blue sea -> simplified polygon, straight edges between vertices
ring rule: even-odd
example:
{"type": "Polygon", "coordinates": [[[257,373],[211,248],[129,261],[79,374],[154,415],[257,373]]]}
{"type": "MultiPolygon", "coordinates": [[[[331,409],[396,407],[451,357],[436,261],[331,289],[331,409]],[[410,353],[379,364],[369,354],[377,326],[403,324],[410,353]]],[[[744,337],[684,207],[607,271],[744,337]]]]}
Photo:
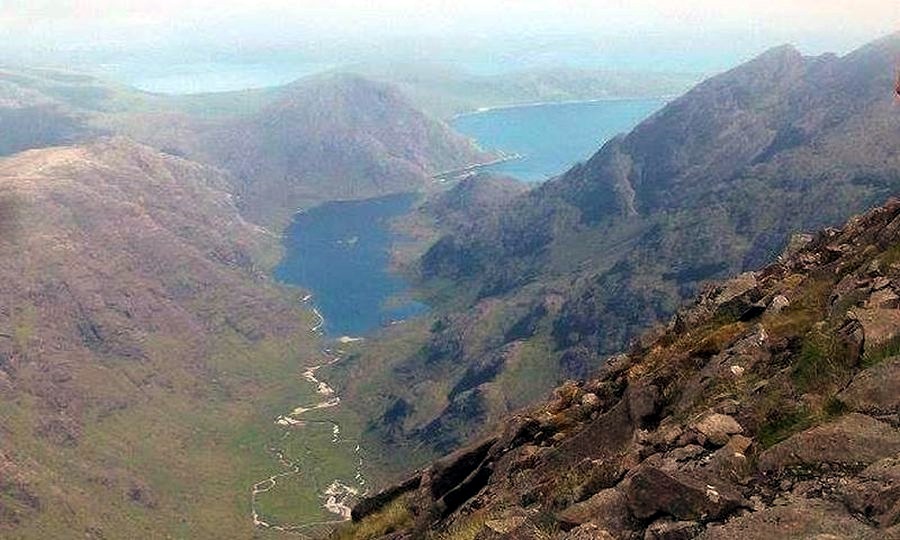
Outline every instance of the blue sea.
{"type": "Polygon", "coordinates": [[[305,288],[313,294],[311,301],[325,317],[324,331],[331,337],[364,335],[383,326],[427,311],[427,306],[408,297],[408,286],[402,277],[390,271],[390,249],[394,243],[404,240],[390,229],[390,220],[409,211],[416,198],[412,193],[358,201],[327,203],[296,215],[285,236],[286,255],[275,271],[275,277],[283,282],[305,288]]]}
{"type": "Polygon", "coordinates": [[[666,104],[662,99],[635,99],[536,105],[501,108],[459,116],[452,121],[452,126],[458,131],[476,140],[482,148],[520,154],[524,158],[488,167],[490,171],[507,174],[528,182],[539,182],[562,173],[576,163],[587,159],[608,140],[617,134],[626,132],[666,104]]]}

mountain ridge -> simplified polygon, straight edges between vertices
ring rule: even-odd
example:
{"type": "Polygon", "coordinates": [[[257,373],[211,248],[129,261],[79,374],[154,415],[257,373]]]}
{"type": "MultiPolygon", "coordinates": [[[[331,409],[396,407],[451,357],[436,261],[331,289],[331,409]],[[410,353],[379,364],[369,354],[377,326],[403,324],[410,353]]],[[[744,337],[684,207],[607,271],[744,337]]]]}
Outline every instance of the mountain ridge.
{"type": "Polygon", "coordinates": [[[900,119],[893,101],[893,56],[900,55],[900,39],[895,34],[844,56],[805,57],[790,47],[778,47],[741,66],[703,82],[637,126],[630,134],[611,140],[587,162],[517,198],[489,220],[472,223],[437,240],[420,261],[421,288],[446,310],[439,311],[431,328],[422,328],[415,338],[398,332],[396,351],[389,359],[362,351],[359,362],[386,387],[375,397],[350,373],[346,376],[349,391],[369,407],[379,404],[367,431],[369,444],[402,449],[424,461],[447,452],[480,433],[482,428],[550,390],[551,381],[584,377],[652,325],[667,318],[708,281],[734,275],[774,259],[795,232],[832,226],[881,202],[900,188],[900,119]]]}

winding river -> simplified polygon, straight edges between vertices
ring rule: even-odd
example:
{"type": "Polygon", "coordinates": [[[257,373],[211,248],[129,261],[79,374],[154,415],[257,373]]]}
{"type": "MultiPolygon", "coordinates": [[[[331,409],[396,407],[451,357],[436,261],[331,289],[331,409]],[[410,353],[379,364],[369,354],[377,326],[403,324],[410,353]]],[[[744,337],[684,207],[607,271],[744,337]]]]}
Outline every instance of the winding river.
{"type": "MultiPolygon", "coordinates": [[[[321,368],[332,365],[342,360],[343,351],[326,348],[321,351],[325,358],[324,362],[307,368],[301,373],[302,378],[314,386],[320,401],[298,406],[288,413],[275,417],[274,422],[283,432],[283,438],[309,424],[330,425],[332,430],[331,444],[354,444],[357,461],[355,478],[356,486],[351,486],[335,478],[321,494],[323,501],[322,506],[325,510],[334,515],[336,519],[298,524],[277,523],[262,516],[259,507],[258,495],[275,489],[279,481],[304,474],[300,464],[287,458],[283,449],[268,445],[267,450],[282,467],[282,471],[254,483],[250,490],[250,505],[253,523],[255,527],[293,534],[304,537],[311,537],[303,531],[340,524],[350,519],[353,502],[361,495],[365,495],[366,483],[362,470],[363,464],[361,447],[358,442],[342,439],[340,423],[330,420],[303,420],[303,415],[312,411],[333,408],[341,404],[341,398],[328,383],[319,379],[316,374],[321,368]]],[[[317,320],[310,328],[310,332],[321,336],[321,330],[324,324],[324,316],[314,307],[312,311],[317,320]]],[[[303,302],[308,303],[312,296],[307,296],[303,302]]]]}

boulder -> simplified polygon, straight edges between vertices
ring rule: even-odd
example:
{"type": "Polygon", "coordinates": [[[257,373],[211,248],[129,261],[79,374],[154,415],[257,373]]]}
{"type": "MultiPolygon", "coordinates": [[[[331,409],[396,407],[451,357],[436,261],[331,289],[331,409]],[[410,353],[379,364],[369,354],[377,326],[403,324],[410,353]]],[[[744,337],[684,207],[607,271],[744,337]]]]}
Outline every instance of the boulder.
{"type": "Polygon", "coordinates": [[[582,406],[591,410],[596,410],[600,404],[600,400],[596,394],[592,393],[587,393],[582,396],[581,401],[582,406]]]}
{"type": "Polygon", "coordinates": [[[865,338],[865,352],[870,353],[900,335],[900,310],[894,309],[879,308],[867,309],[857,308],[853,310],[853,316],[862,326],[865,338]]]}
{"type": "Polygon", "coordinates": [[[691,427],[701,434],[709,443],[718,446],[722,446],[728,443],[731,435],[743,432],[743,429],[737,421],[732,417],[727,415],[717,413],[713,413],[705,416],[691,427]]]}
{"type": "Polygon", "coordinates": [[[727,482],[719,480],[709,480],[696,472],[682,472],[655,456],[651,456],[620,484],[626,497],[628,506],[634,516],[640,519],[646,519],[661,513],[682,520],[688,521],[721,519],[745,504],[739,491],[727,482]]]}
{"type": "Polygon", "coordinates": [[[838,494],[848,508],[877,522],[883,527],[889,527],[897,524],[896,520],[899,516],[895,512],[900,509],[900,465],[900,455],[881,460],[869,466],[859,474],[849,479],[839,487],[838,494]]]}
{"type": "Polygon", "coordinates": [[[817,467],[825,463],[847,465],[870,464],[880,459],[892,456],[900,451],[900,431],[887,424],[861,414],[851,413],[833,422],[813,428],[795,435],[763,452],[759,460],[759,470],[766,472],[772,472],[795,466],[817,467]]]}
{"type": "Polygon", "coordinates": [[[766,314],[776,314],[781,313],[785,309],[790,306],[790,302],[786,296],[782,295],[776,295],[769,304],[766,310],[766,314]]]}
{"type": "Polygon", "coordinates": [[[656,521],[649,525],[645,531],[644,540],[690,540],[696,537],[698,533],[702,530],[702,525],[694,521],[674,521],[670,519],[663,518],[656,521]]]}
{"type": "Polygon", "coordinates": [[[865,305],[868,308],[897,309],[900,305],[900,297],[892,289],[886,288],[880,288],[882,289],[875,290],[869,297],[865,305]]]}
{"type": "Polygon", "coordinates": [[[651,417],[656,413],[660,398],[660,393],[658,388],[654,385],[650,384],[629,386],[626,393],[629,414],[631,419],[638,424],[651,417]]]}
{"type": "Polygon", "coordinates": [[[589,523],[593,523],[613,534],[631,530],[631,520],[626,498],[618,489],[612,488],[602,490],[585,501],[574,504],[564,510],[557,515],[557,519],[564,530],[571,529],[589,523]]]}
{"type": "Polygon", "coordinates": [[[752,442],[748,437],[738,434],[731,437],[728,443],[713,454],[710,458],[707,467],[716,476],[733,482],[742,483],[751,475],[751,465],[746,453],[752,442]]]}
{"type": "Polygon", "coordinates": [[[874,528],[865,525],[848,514],[841,504],[815,499],[799,499],[784,506],[775,506],[734,518],[722,525],[714,525],[698,536],[698,540],[767,540],[795,538],[800,539],[824,539],[885,540],[874,528]]]}
{"type": "Polygon", "coordinates": [[[607,531],[592,523],[588,523],[574,529],[563,537],[564,540],[615,540],[615,537],[607,531]]]}
{"type": "Polygon", "coordinates": [[[499,519],[489,520],[485,522],[485,528],[494,533],[502,535],[509,534],[522,527],[526,520],[525,516],[517,515],[499,519]]]}
{"type": "Polygon", "coordinates": [[[688,444],[688,445],[674,449],[667,454],[667,457],[679,462],[694,460],[702,455],[707,451],[702,447],[694,444],[688,444]]]}
{"type": "Polygon", "coordinates": [[[853,379],[846,389],[838,395],[838,399],[842,402],[851,410],[868,414],[885,415],[900,413],[900,356],[887,359],[875,366],[861,372],[853,379]]]}
{"type": "Polygon", "coordinates": [[[530,523],[524,515],[513,515],[502,518],[487,520],[483,525],[480,531],[474,536],[474,540],[540,540],[542,537],[539,531],[530,523]]]}

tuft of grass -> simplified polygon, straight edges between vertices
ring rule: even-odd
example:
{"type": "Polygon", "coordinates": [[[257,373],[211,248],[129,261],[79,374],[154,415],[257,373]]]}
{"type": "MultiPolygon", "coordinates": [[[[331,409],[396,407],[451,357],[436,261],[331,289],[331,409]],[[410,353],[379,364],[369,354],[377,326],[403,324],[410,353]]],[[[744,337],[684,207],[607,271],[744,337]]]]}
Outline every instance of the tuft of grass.
{"type": "Polygon", "coordinates": [[[811,392],[821,393],[844,383],[851,376],[857,362],[855,356],[850,354],[847,348],[831,331],[817,328],[810,332],[805,338],[793,371],[792,376],[795,385],[802,392],[811,392]]]}
{"type": "Polygon", "coordinates": [[[793,411],[777,412],[764,424],[760,427],[757,437],[763,450],[768,448],[786,439],[792,435],[808,428],[812,426],[814,421],[813,417],[809,412],[804,409],[798,409],[793,411]]]}
{"type": "Polygon", "coordinates": [[[848,411],[847,405],[840,400],[835,396],[830,396],[826,402],[823,409],[827,418],[835,418],[846,414],[848,411]]]}
{"type": "Polygon", "coordinates": [[[484,528],[486,522],[492,518],[488,512],[479,512],[471,514],[464,519],[456,522],[446,531],[434,537],[434,540],[474,540],[484,528]]]}
{"type": "Polygon", "coordinates": [[[900,355],[900,334],[866,351],[861,362],[864,368],[869,368],[879,364],[883,361],[889,358],[900,355]]]}
{"type": "Polygon", "coordinates": [[[329,540],[365,540],[379,538],[385,535],[408,528],[413,524],[413,518],[407,506],[405,497],[399,497],[386,506],[380,511],[365,518],[359,522],[345,525],[336,529],[329,540]]]}

